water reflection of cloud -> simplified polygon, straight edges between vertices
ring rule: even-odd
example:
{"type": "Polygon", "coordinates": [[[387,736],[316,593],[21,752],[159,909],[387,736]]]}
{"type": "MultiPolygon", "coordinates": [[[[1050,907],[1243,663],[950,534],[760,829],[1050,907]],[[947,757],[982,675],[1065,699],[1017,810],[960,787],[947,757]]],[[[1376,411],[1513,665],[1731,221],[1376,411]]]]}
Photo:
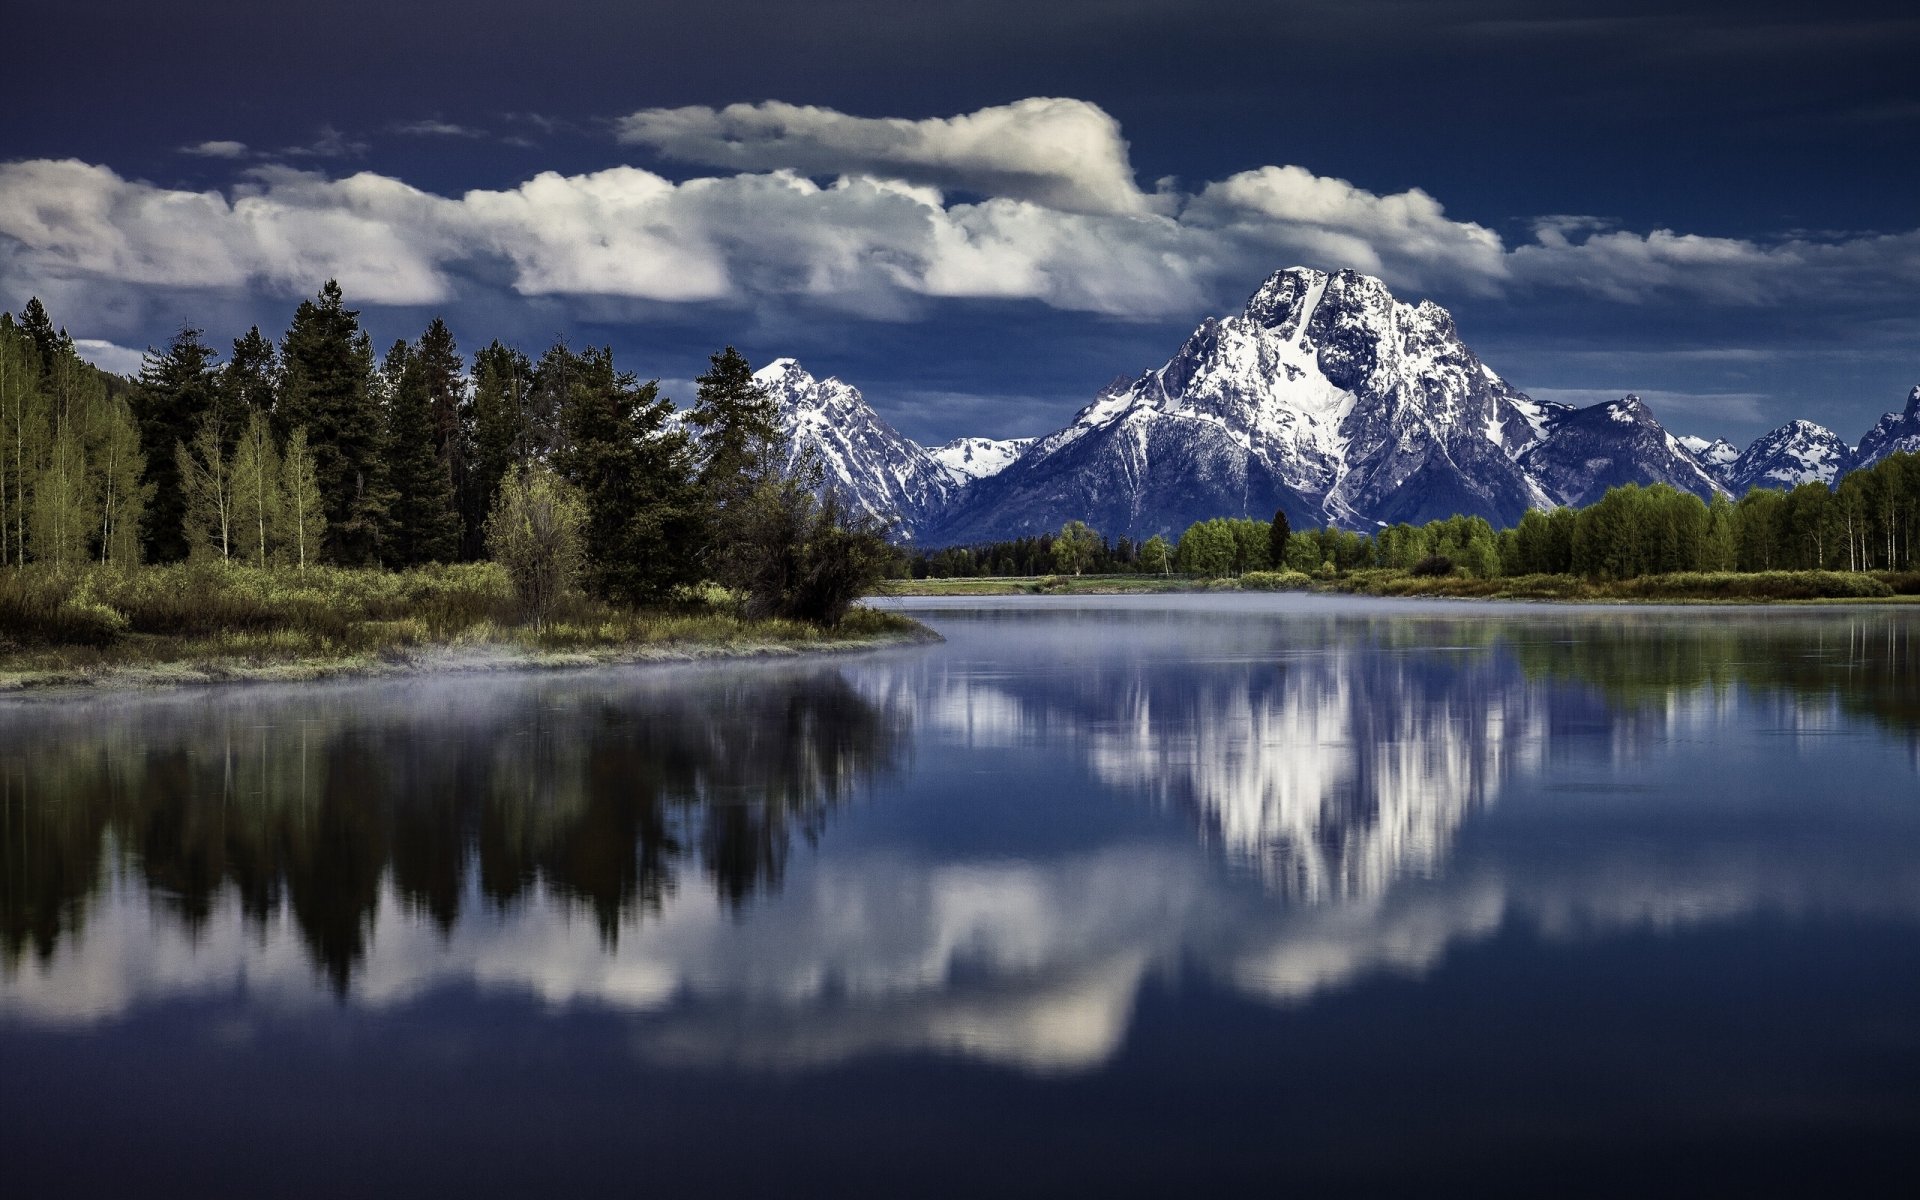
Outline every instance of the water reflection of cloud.
{"type": "MultiPolygon", "coordinates": [[[[1456,949],[1517,926],[1554,941],[1693,929],[1766,915],[1920,918],[1920,866],[1873,823],[1827,825],[1829,814],[1713,812],[1711,830],[1675,831],[1636,816],[1632,792],[1579,800],[1581,823],[1548,839],[1463,839],[1471,818],[1548,773],[1567,783],[1569,747],[1613,786],[1689,742],[1737,756],[1777,733],[1806,755],[1831,754],[1835,735],[1865,736],[1857,711],[1832,691],[1751,688],[1706,671],[1675,674],[1655,650],[1562,673],[1556,658],[1525,671],[1496,649],[1421,655],[1323,637],[1283,657],[1224,657],[1176,684],[1124,664],[1096,675],[991,672],[877,663],[748,706],[756,731],[793,717],[817,732],[781,740],[789,770],[744,778],[724,768],[736,741],[676,735],[647,744],[686,759],[674,796],[788,787],[801,814],[887,760],[897,727],[962,751],[1040,747],[1088,773],[1119,805],[1141,795],[1190,815],[1204,838],[1257,877],[1251,881],[1175,840],[1075,847],[1034,858],[934,859],[907,847],[860,844],[803,858],[743,907],[710,887],[663,887],[645,904],[582,905],[594,875],[541,856],[500,902],[478,866],[446,873],[465,887],[438,921],[397,866],[376,878],[348,1001],[377,1009],[398,1009],[444,987],[529,997],[556,1009],[588,1007],[623,1013],[634,1052],[664,1062],[802,1068],[890,1052],[937,1052],[1039,1073],[1091,1070],[1115,1055],[1150,980],[1193,973],[1261,1002],[1304,1004],[1378,975],[1424,976],[1456,949]]],[[[327,1004],[294,899],[217,890],[194,922],[168,915],[162,895],[109,863],[83,929],[0,971],[0,1016],[34,1024],[100,1023],[167,1000],[241,995],[268,1014],[327,1004]]],[[[609,810],[606,789],[630,787],[639,724],[614,724],[589,754],[563,737],[535,771],[498,739],[448,765],[476,772],[526,845],[606,846],[563,838],[568,823],[609,810]]],[[[408,781],[468,780],[426,758],[408,781]]],[[[575,712],[561,704],[553,723],[528,727],[564,733],[575,712]]],[[[615,851],[647,845],[613,824],[615,851]]]]}

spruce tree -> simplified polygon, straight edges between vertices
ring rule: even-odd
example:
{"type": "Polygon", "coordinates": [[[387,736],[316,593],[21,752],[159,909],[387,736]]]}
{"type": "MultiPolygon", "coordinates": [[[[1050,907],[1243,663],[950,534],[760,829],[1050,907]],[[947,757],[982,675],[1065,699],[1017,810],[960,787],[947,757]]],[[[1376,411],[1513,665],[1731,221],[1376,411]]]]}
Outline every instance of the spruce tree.
{"type": "Polygon", "coordinates": [[[387,418],[387,481],[392,494],[384,559],[390,566],[407,567],[435,561],[448,561],[457,556],[461,531],[448,464],[435,449],[434,413],[428,363],[420,349],[398,341],[386,356],[383,371],[387,418]]]}
{"type": "Polygon", "coordinates": [[[282,342],[282,385],[275,422],[280,430],[305,428],[320,494],[325,502],[325,556],[345,565],[365,565],[379,561],[389,499],[383,454],[385,426],[374,384],[373,350],[354,310],[345,309],[340,286],[330,279],[315,299],[301,303],[282,342]]]}
{"type": "Polygon", "coordinates": [[[264,337],[257,326],[252,326],[247,333],[233,342],[232,354],[221,372],[221,390],[224,408],[223,420],[231,421],[230,435],[238,439],[251,413],[272,414],[276,401],[277,356],[273,343],[264,337]]]}
{"type": "Polygon", "coordinates": [[[1290,524],[1284,510],[1276,509],[1269,527],[1267,560],[1275,570],[1283,569],[1291,536],[1290,524]]]}
{"type": "Polygon", "coordinates": [[[414,349],[428,402],[431,424],[432,446],[449,480],[456,528],[453,546],[437,557],[449,560],[459,555],[462,546],[484,540],[485,506],[472,495],[472,476],[474,411],[467,389],[464,363],[452,334],[442,319],[435,317],[421,336],[414,349]]]}
{"type": "Polygon", "coordinates": [[[134,404],[142,446],[147,449],[143,484],[151,489],[152,500],[147,511],[143,542],[147,561],[174,562],[187,556],[190,542],[186,530],[186,491],[173,447],[193,440],[204,418],[216,410],[215,352],[201,340],[201,330],[183,325],[163,353],[150,351],[143,364],[134,404]]]}
{"type": "Polygon", "coordinates": [[[42,375],[42,385],[49,383],[61,350],[71,348],[71,342],[62,331],[56,330],[46,309],[37,297],[31,297],[21,312],[18,326],[34,345],[42,375]]]}
{"type": "MultiPolygon", "coordinates": [[[[686,421],[698,433],[698,484],[706,502],[708,525],[703,550],[712,576],[726,586],[740,590],[760,574],[759,557],[772,551],[753,533],[780,526],[754,510],[754,505],[782,505],[778,491],[787,450],[778,425],[778,409],[772,397],[753,380],[751,366],[731,345],[710,358],[710,370],[697,378],[697,398],[686,421]]],[[[818,463],[800,464],[809,488],[818,487],[818,463]]]]}
{"type": "Polygon", "coordinates": [[[561,414],[565,447],[555,459],[562,478],[579,490],[588,512],[584,532],[587,586],[600,596],[628,603],[654,602],[698,580],[699,491],[694,480],[691,454],[685,433],[667,427],[672,405],[658,394],[656,383],[639,384],[631,374],[616,372],[610,348],[571,355],[569,392],[561,414]]]}

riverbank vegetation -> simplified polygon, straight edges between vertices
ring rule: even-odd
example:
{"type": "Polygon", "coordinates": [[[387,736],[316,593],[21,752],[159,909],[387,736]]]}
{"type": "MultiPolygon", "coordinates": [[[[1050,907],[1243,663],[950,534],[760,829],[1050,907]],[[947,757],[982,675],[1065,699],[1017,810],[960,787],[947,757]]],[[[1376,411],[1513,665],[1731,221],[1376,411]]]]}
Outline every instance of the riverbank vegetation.
{"type": "Polygon", "coordinates": [[[278,344],[251,328],[223,361],[191,326],[148,355],[138,379],[120,378],[86,364],[37,300],[0,319],[0,678],[84,677],[114,665],[186,664],[204,673],[404,655],[443,645],[517,646],[531,653],[810,645],[909,634],[910,621],[853,610],[891,560],[884,527],[820,493],[820,466],[783,443],[775,406],[731,347],[714,356],[688,412],[615,364],[611,350],[553,345],[537,361],[495,340],[466,363],[443,321],[379,356],[332,281],[299,307],[278,344]]]}
{"type": "Polygon", "coordinates": [[[1722,495],[1707,501],[1664,485],[1617,487],[1587,507],[1529,511],[1515,527],[1497,531],[1482,518],[1458,516],[1421,525],[1400,524],[1365,533],[1331,528],[1294,532],[1282,512],[1268,522],[1230,517],[1195,522],[1171,545],[1158,536],[1141,543],[1082,534],[1072,559],[1094,564],[1093,572],[1066,572],[1056,535],[916,555],[895,590],[942,594],[1004,592],[1307,588],[1381,595],[1671,602],[1834,600],[1884,600],[1920,595],[1920,571],[1911,537],[1920,524],[1920,457],[1902,453],[1844,477],[1836,490],[1814,482],[1784,492],[1756,488],[1737,501],[1722,495]],[[1016,581],[1004,567],[1035,563],[1037,579],[1016,581]]]}

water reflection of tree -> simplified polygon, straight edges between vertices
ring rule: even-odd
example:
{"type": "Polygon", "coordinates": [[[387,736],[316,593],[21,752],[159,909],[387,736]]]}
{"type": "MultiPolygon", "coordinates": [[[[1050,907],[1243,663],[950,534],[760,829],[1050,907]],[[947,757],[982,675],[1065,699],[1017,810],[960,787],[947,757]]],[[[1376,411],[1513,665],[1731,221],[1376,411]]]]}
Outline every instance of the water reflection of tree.
{"type": "Polygon", "coordinates": [[[229,889],[244,914],[262,926],[284,908],[334,985],[343,989],[365,952],[385,886],[414,912],[451,931],[472,893],[505,910],[539,887],[586,908],[609,939],[626,919],[660,909],[691,860],[731,906],[780,881],[794,837],[814,839],[857,782],[894,766],[903,736],[896,710],[877,707],[832,673],[743,674],[614,688],[559,684],[430,689],[398,701],[361,689],[255,707],[242,703],[136,705],[123,708],[17,710],[0,730],[0,947],[9,966],[27,951],[50,956],[63,936],[78,933],[112,871],[127,874],[190,930],[202,928],[229,889]]]}

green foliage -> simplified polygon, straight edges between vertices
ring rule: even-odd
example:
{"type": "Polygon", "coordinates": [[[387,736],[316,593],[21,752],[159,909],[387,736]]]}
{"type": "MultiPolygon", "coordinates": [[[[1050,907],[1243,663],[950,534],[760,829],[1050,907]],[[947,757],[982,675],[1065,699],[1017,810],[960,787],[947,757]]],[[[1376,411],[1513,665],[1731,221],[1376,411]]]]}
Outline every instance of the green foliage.
{"type": "Polygon", "coordinates": [[[1082,575],[1100,547],[1100,537],[1082,521],[1070,521],[1054,536],[1052,550],[1056,570],[1063,574],[1082,575]]]}
{"type": "MultiPolygon", "coordinates": [[[[438,444],[441,433],[436,392],[447,388],[446,364],[429,362],[424,336],[418,348],[397,341],[387,354],[382,369],[387,414],[386,477],[391,496],[387,514],[388,528],[382,543],[382,562],[403,567],[454,560],[460,549],[463,529],[455,498],[455,485],[448,456],[438,444]]],[[[436,321],[434,327],[444,332],[445,326],[436,321]]]]}
{"type": "Polygon", "coordinates": [[[631,374],[616,372],[610,348],[577,354],[569,367],[570,389],[563,413],[566,447],[555,459],[560,475],[581,492],[588,514],[585,530],[587,587],[602,598],[636,604],[656,602],[700,580],[699,550],[706,513],[694,478],[692,457],[685,434],[666,427],[672,404],[660,396],[654,383],[639,384],[631,374]]]}
{"type": "Polygon", "coordinates": [[[281,465],[280,493],[283,506],[284,531],[280,539],[289,560],[301,570],[318,561],[326,528],[325,506],[319,487],[317,470],[304,427],[296,427],[289,435],[281,465]]]}
{"type": "Polygon", "coordinates": [[[143,538],[146,558],[156,563],[184,559],[190,551],[189,490],[174,450],[177,445],[192,443],[205,422],[211,421],[224,455],[230,433],[221,426],[220,382],[215,369],[216,353],[201,340],[201,330],[184,325],[161,353],[149,351],[143,363],[134,403],[141,444],[146,451],[143,481],[153,491],[143,538]]]}
{"type": "Polygon", "coordinates": [[[250,410],[235,445],[231,471],[234,556],[261,568],[278,559],[286,537],[283,468],[272,436],[267,412],[258,409],[250,410]]]}
{"type": "Polygon", "coordinates": [[[282,386],[275,418],[281,432],[305,428],[325,517],[324,553],[331,561],[348,566],[378,562],[387,525],[389,499],[384,451],[385,426],[374,382],[373,350],[354,310],[346,309],[340,286],[330,279],[315,299],[301,303],[281,344],[282,386]]]}
{"type": "Polygon", "coordinates": [[[1167,573],[1172,567],[1172,551],[1164,536],[1156,534],[1141,544],[1138,557],[1138,569],[1144,573],[1157,575],[1167,573]]]}
{"type": "Polygon", "coordinates": [[[1175,547],[1175,563],[1178,570],[1186,574],[1207,577],[1225,576],[1232,571],[1235,549],[1233,534],[1227,518],[1216,518],[1206,521],[1196,522],[1183,532],[1175,547]]]}
{"type": "Polygon", "coordinates": [[[545,466],[536,466],[509,476],[500,486],[487,526],[487,545],[492,558],[505,569],[513,587],[522,617],[539,629],[544,627],[578,577],[582,560],[582,532],[587,520],[586,506],[572,488],[545,466]]]}
{"type": "Polygon", "coordinates": [[[232,555],[235,512],[231,462],[224,447],[215,415],[209,410],[199,421],[191,443],[175,443],[175,462],[185,502],[185,522],[192,556],[225,560],[232,555]]]}

